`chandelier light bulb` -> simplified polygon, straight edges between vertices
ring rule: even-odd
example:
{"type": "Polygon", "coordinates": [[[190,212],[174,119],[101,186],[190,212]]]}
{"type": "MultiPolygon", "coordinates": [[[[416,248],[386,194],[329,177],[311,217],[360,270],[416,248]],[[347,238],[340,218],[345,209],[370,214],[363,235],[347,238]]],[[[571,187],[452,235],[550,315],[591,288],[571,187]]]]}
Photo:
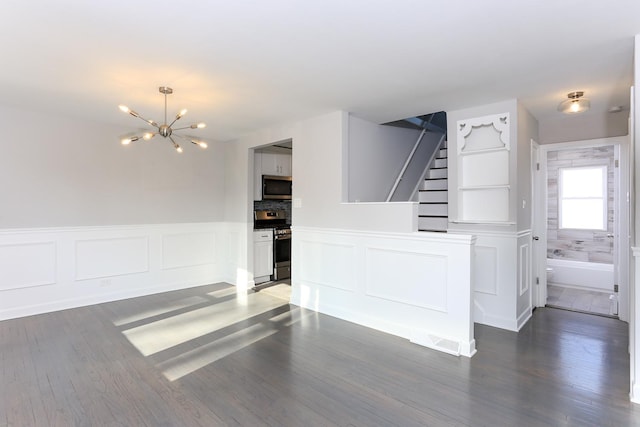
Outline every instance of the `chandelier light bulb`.
{"type": "Polygon", "coordinates": [[[196,145],[204,149],[209,145],[206,142],[193,139],[189,136],[179,134],[175,132],[186,129],[201,129],[207,126],[202,122],[198,122],[182,127],[173,127],[174,123],[181,118],[187,113],[187,109],[182,109],[176,114],[175,118],[171,123],[167,119],[167,95],[172,94],[173,90],[171,87],[159,87],[159,92],[164,95],[164,122],[160,124],[153,120],[142,117],[137,112],[122,104],[118,106],[121,111],[143,120],[155,130],[142,133],[137,136],[125,137],[121,139],[121,145],[128,145],[132,142],[137,141],[141,139],[147,141],[152,139],[158,135],[171,141],[175,149],[178,153],[182,153],[183,149],[174,139],[174,137],[179,137],[196,145]]]}
{"type": "Polygon", "coordinates": [[[209,146],[208,145],[206,142],[193,139],[191,139],[190,142],[195,145],[198,145],[200,148],[205,149],[209,146]]]}

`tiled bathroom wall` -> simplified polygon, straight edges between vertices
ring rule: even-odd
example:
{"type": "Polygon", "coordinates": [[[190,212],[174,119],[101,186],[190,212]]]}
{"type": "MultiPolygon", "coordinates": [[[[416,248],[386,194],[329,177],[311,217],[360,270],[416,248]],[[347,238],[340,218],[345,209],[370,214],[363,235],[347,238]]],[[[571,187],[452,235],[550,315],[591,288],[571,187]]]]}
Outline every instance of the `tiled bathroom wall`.
{"type": "Polygon", "coordinates": [[[547,155],[548,195],[547,258],[613,264],[613,239],[606,236],[613,233],[614,205],[614,146],[603,146],[568,150],[549,151],[547,155]],[[558,229],[558,169],[564,167],[588,166],[607,165],[608,179],[608,192],[607,227],[606,231],[558,229]]]}

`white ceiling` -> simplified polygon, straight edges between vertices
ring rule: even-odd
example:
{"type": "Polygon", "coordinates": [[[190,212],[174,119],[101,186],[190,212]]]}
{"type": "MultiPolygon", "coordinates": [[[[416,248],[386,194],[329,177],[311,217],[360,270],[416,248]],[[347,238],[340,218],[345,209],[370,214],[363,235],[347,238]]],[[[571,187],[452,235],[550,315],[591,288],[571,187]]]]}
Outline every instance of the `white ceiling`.
{"type": "Polygon", "coordinates": [[[163,101],[157,86],[168,85],[176,91],[169,98],[170,115],[187,106],[186,124],[203,119],[209,126],[201,133],[212,140],[228,140],[259,128],[297,120],[340,109],[379,123],[437,111],[464,108],[517,97],[540,121],[558,117],[557,106],[571,90],[584,90],[593,105],[589,114],[604,114],[611,106],[628,106],[628,89],[632,82],[633,35],[640,33],[640,0],[540,0],[534,1],[474,0],[272,0],[268,1],[128,0],[90,1],[1,0],[0,4],[1,104],[133,126],[134,119],[121,113],[116,106],[122,102],[146,116],[161,122],[163,101]]]}

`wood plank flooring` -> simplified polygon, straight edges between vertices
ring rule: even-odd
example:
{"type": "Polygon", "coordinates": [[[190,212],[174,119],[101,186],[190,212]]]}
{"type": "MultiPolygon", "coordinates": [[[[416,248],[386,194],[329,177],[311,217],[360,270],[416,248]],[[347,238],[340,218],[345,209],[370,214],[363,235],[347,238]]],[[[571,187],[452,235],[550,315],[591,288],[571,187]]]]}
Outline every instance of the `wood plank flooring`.
{"type": "Polygon", "coordinates": [[[484,326],[476,326],[478,354],[471,359],[451,356],[412,344],[405,340],[293,306],[278,298],[259,293],[239,298],[226,283],[0,322],[0,426],[482,426],[640,426],[640,408],[628,402],[629,372],[627,325],[619,320],[547,308],[539,309],[519,334],[484,326]]]}

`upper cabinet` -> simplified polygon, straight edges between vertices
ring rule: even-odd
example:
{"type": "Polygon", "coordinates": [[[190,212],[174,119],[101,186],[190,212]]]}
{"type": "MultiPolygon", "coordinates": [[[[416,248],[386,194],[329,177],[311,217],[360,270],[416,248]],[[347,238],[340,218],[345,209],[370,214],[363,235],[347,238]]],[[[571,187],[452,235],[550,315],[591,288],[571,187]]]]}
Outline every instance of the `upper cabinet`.
{"type": "Polygon", "coordinates": [[[262,156],[261,161],[261,175],[290,176],[292,171],[292,156],[286,154],[264,153],[257,153],[262,156]]]}
{"type": "Polygon", "coordinates": [[[292,174],[292,156],[288,154],[264,153],[254,152],[254,200],[258,201],[262,200],[262,175],[291,176],[292,174]]]}

